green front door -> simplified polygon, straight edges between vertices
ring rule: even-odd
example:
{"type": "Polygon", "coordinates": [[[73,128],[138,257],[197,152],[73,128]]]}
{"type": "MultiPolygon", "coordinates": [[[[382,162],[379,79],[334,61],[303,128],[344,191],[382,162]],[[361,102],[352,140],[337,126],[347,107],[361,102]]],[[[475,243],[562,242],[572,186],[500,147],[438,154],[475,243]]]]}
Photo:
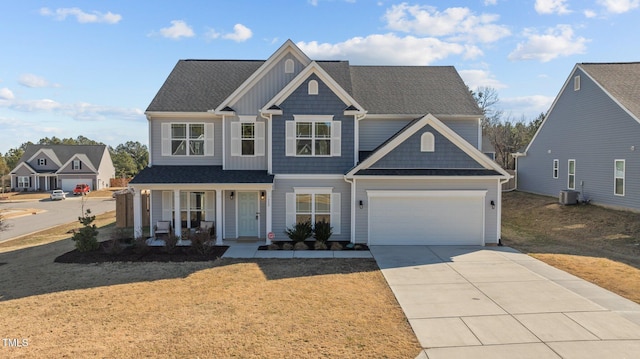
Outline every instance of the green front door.
{"type": "Polygon", "coordinates": [[[259,211],[259,196],[258,192],[238,192],[238,237],[258,237],[259,211]]]}

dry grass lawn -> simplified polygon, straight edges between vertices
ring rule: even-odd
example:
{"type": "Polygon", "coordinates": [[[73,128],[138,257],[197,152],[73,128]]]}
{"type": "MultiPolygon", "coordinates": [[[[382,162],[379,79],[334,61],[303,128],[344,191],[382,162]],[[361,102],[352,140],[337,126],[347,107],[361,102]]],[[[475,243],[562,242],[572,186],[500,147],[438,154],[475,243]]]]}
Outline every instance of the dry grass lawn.
{"type": "Polygon", "coordinates": [[[503,195],[502,228],[503,243],[533,256],[547,263],[591,282],[640,304],[640,214],[630,212],[613,210],[593,205],[565,206],[559,205],[556,198],[541,196],[519,192],[514,192],[503,195]]]}
{"type": "MultiPolygon", "coordinates": [[[[0,314],[3,338],[28,339],[28,346],[20,348],[0,347],[0,357],[49,358],[53,357],[68,358],[88,357],[133,358],[154,357],[185,358],[413,358],[419,353],[420,347],[404,315],[373,260],[357,259],[218,260],[213,262],[171,263],[110,263],[86,265],[52,263],[55,257],[74,248],[63,225],[42,235],[31,236],[0,245],[0,314]]],[[[103,237],[113,231],[113,213],[99,217],[103,237]]]]}

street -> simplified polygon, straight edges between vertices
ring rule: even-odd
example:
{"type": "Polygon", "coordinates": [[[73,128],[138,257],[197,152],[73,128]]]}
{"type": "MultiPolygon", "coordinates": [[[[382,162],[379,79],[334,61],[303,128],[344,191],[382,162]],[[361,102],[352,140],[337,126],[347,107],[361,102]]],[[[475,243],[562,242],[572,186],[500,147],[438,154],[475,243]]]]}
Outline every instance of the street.
{"type": "MultiPolygon", "coordinates": [[[[0,243],[13,238],[45,229],[58,225],[76,221],[82,213],[83,198],[70,196],[66,200],[56,201],[52,201],[48,199],[10,202],[0,202],[0,210],[24,208],[33,208],[45,210],[36,214],[7,219],[6,222],[9,226],[6,231],[0,233],[0,243]]],[[[115,200],[111,198],[88,198],[84,197],[84,209],[90,209],[92,214],[96,215],[115,210],[115,200]]]]}

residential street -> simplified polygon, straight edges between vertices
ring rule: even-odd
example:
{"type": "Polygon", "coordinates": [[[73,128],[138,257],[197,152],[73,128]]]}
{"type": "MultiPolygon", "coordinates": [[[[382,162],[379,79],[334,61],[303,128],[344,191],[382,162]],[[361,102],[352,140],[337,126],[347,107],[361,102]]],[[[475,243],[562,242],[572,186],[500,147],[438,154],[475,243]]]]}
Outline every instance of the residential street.
{"type": "MultiPolygon", "coordinates": [[[[0,210],[21,209],[37,209],[42,211],[35,214],[28,214],[13,218],[8,218],[6,221],[10,227],[5,231],[0,233],[0,242],[16,237],[31,233],[58,225],[71,222],[75,220],[82,215],[82,198],[70,196],[66,200],[58,201],[52,201],[48,199],[7,202],[0,202],[0,210]]],[[[91,209],[92,214],[99,214],[115,210],[115,200],[111,198],[85,198],[84,203],[84,209],[91,209]]]]}

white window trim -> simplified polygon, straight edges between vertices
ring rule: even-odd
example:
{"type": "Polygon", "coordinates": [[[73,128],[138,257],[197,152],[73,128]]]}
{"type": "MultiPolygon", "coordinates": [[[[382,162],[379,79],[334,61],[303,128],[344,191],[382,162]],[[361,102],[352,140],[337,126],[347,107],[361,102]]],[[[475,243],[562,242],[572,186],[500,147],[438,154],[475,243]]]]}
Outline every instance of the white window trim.
{"type": "Polygon", "coordinates": [[[72,170],[80,170],[81,168],[81,161],[77,159],[76,159],[72,161],[72,170]]]}
{"type": "Polygon", "coordinates": [[[554,159],[553,161],[552,176],[554,179],[558,179],[559,171],[559,161],[558,159],[554,159]]]}
{"type": "Polygon", "coordinates": [[[622,159],[615,159],[614,162],[614,180],[613,187],[614,195],[617,196],[624,197],[626,192],[626,160],[622,159]],[[617,194],[616,191],[616,180],[618,179],[621,178],[622,180],[622,194],[617,194]],[[618,177],[617,174],[617,166],[616,166],[618,162],[622,162],[623,164],[623,173],[622,177],[618,177]]]}
{"type": "Polygon", "coordinates": [[[38,161],[38,165],[41,166],[46,166],[46,158],[39,158],[38,161]]]}
{"type": "Polygon", "coordinates": [[[214,156],[214,150],[215,146],[214,141],[214,123],[210,122],[167,122],[161,124],[161,155],[169,157],[192,157],[197,158],[214,156]],[[190,155],[188,142],[193,139],[189,138],[189,125],[204,125],[203,144],[203,155],[190,155]],[[187,146],[185,154],[176,155],[172,153],[172,143],[173,139],[171,130],[173,125],[185,125],[187,130],[185,141],[186,141],[185,145],[187,146]]]}
{"type": "Polygon", "coordinates": [[[308,95],[317,95],[319,94],[319,90],[318,81],[314,80],[310,80],[308,84],[308,95]]]}
{"type": "Polygon", "coordinates": [[[567,188],[571,190],[575,190],[576,178],[576,163],[575,159],[569,159],[568,161],[567,174],[567,188]],[[573,177],[573,187],[570,186],[570,179],[572,175],[573,177]],[[571,166],[571,162],[573,162],[573,174],[570,173],[571,166]]]}
{"type": "Polygon", "coordinates": [[[261,157],[265,156],[266,137],[265,122],[257,121],[256,116],[239,116],[239,121],[231,122],[230,129],[230,134],[231,138],[230,145],[230,153],[232,157],[261,157]],[[254,123],[254,155],[242,155],[242,133],[241,129],[242,125],[248,123],[254,123]]]}
{"type": "Polygon", "coordinates": [[[295,64],[293,60],[291,59],[287,59],[286,61],[285,59],[284,68],[285,68],[284,72],[288,74],[290,73],[294,73],[295,68],[295,64]]]}
{"type": "Polygon", "coordinates": [[[341,193],[337,192],[333,192],[333,187],[294,187],[292,192],[286,193],[286,224],[288,228],[296,223],[295,218],[297,214],[296,207],[296,196],[299,194],[305,194],[312,195],[312,199],[311,208],[312,208],[311,217],[314,218],[315,214],[315,194],[326,194],[330,195],[330,209],[329,214],[331,225],[333,228],[333,234],[337,235],[341,234],[341,193]]]}
{"type": "Polygon", "coordinates": [[[424,132],[421,136],[420,145],[421,143],[421,152],[435,152],[435,136],[430,132],[424,132]]]}
{"type": "MultiPolygon", "coordinates": [[[[334,121],[334,115],[293,115],[295,121],[287,121],[285,125],[286,139],[285,150],[286,156],[299,157],[341,157],[341,136],[342,132],[341,125],[341,121],[334,121]],[[331,134],[329,138],[330,142],[330,155],[315,155],[315,146],[312,146],[312,155],[298,155],[296,149],[297,138],[296,123],[299,122],[310,122],[312,125],[312,134],[315,133],[315,122],[331,122],[331,134]]],[[[313,144],[316,139],[316,137],[312,135],[311,139],[313,144]]]]}
{"type": "Polygon", "coordinates": [[[581,79],[580,75],[576,75],[574,78],[574,91],[579,91],[581,87],[581,79]]]}
{"type": "Polygon", "coordinates": [[[20,188],[29,188],[29,181],[30,177],[28,176],[17,176],[17,187],[20,188]]]}

